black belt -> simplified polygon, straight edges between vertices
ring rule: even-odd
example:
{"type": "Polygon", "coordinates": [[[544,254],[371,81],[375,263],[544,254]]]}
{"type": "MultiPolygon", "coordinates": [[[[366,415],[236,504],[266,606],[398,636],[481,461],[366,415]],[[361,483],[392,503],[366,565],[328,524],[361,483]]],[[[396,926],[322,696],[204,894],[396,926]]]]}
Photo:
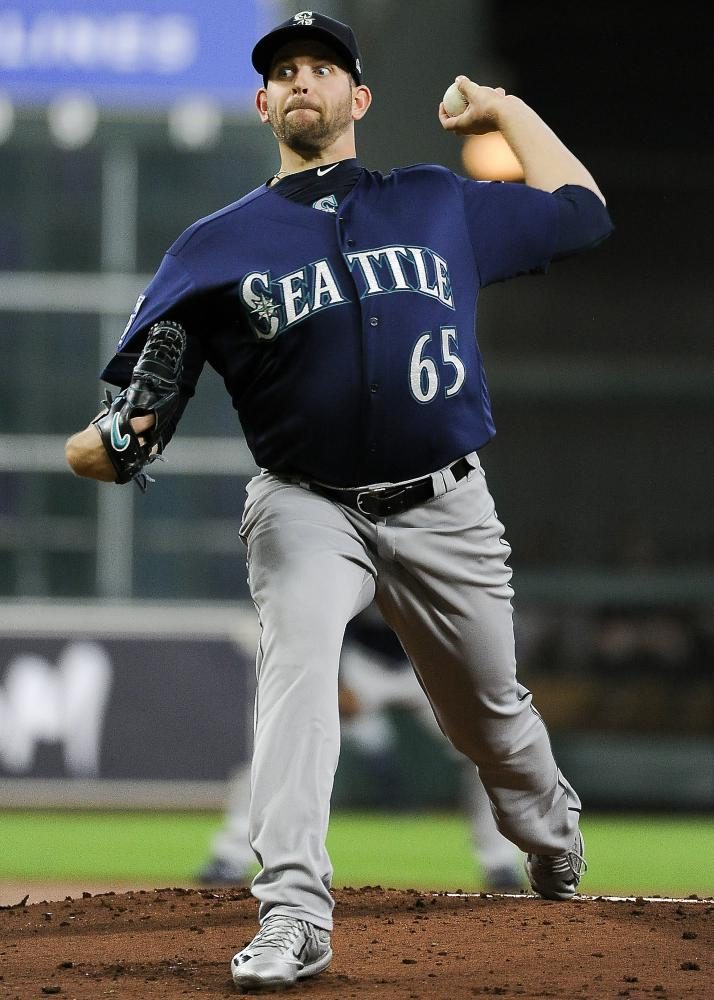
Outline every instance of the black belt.
{"type": "MultiPolygon", "coordinates": [[[[331,500],[349,507],[367,515],[380,518],[390,516],[402,512],[434,498],[432,475],[408,483],[381,487],[346,489],[334,488],[317,483],[308,484],[311,490],[331,500]]],[[[473,469],[466,458],[461,458],[448,467],[456,482],[462,479],[473,469]]]]}

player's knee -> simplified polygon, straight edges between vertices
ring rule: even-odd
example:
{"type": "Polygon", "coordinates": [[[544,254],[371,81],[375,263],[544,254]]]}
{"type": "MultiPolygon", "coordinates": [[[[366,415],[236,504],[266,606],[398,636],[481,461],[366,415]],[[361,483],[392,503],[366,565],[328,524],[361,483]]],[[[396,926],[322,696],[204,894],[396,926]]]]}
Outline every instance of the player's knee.
{"type": "Polygon", "coordinates": [[[511,757],[521,735],[521,727],[515,728],[507,717],[485,716],[475,713],[468,716],[462,716],[457,719],[442,720],[442,728],[455,749],[478,765],[503,761],[511,757]]]}
{"type": "Polygon", "coordinates": [[[300,614],[300,605],[294,605],[281,616],[278,624],[273,624],[275,617],[270,618],[271,625],[264,631],[288,636],[286,651],[281,651],[281,658],[285,660],[285,666],[289,671],[304,670],[309,673],[313,669],[320,670],[325,663],[339,663],[341,644],[341,635],[332,622],[325,621],[305,610],[306,614],[300,614]]]}
{"type": "Polygon", "coordinates": [[[340,645],[338,639],[320,632],[320,630],[300,627],[290,633],[290,651],[289,658],[292,664],[308,672],[315,669],[319,672],[322,664],[331,663],[338,664],[340,656],[340,645]]]}

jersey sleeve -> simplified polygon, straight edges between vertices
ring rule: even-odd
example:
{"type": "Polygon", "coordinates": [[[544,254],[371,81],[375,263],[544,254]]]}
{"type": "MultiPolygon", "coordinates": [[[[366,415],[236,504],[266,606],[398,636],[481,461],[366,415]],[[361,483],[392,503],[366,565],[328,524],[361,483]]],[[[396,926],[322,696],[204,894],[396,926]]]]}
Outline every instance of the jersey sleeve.
{"type": "Polygon", "coordinates": [[[558,234],[558,207],[552,194],[526,185],[506,182],[481,182],[460,178],[467,225],[482,286],[524,274],[545,272],[556,249],[558,234]]]}
{"type": "Polygon", "coordinates": [[[99,375],[102,380],[122,388],[129,385],[135,364],[144,345],[149,328],[160,319],[170,319],[183,324],[187,334],[187,343],[181,383],[182,393],[192,397],[205,360],[203,345],[200,337],[198,300],[194,283],[188,271],[170,251],[165,255],[161,265],[144,292],[139,298],[116,348],[116,353],[99,375]]]}
{"type": "Polygon", "coordinates": [[[565,185],[552,193],[558,204],[558,236],[553,258],[555,260],[581,252],[596,246],[613,233],[614,227],[608,211],[601,199],[592,191],[582,186],[574,185],[565,185]]]}
{"type": "Polygon", "coordinates": [[[168,312],[190,299],[195,292],[194,280],[178,258],[169,252],[165,255],[157,272],[139,299],[131,315],[117,346],[117,351],[121,351],[159,319],[166,317],[168,312]]]}

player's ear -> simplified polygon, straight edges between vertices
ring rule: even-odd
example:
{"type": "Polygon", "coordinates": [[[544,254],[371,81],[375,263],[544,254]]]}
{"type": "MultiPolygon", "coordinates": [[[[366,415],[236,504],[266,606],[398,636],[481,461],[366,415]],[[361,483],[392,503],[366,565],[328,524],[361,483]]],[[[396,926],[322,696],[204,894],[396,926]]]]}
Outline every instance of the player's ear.
{"type": "Polygon", "coordinates": [[[267,92],[264,88],[260,88],[256,95],[256,107],[261,120],[264,124],[268,122],[267,99],[267,92]]]}
{"type": "Polygon", "coordinates": [[[372,102],[372,97],[370,89],[364,85],[358,85],[352,89],[352,116],[353,120],[359,120],[365,115],[372,102]]]}

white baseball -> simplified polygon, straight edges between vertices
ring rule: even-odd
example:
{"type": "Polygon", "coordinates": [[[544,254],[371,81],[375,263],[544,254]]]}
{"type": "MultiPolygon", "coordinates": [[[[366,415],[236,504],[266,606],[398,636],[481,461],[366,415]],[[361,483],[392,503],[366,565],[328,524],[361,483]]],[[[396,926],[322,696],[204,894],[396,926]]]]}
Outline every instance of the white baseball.
{"type": "Polygon", "coordinates": [[[461,114],[467,108],[468,104],[466,99],[459,89],[457,83],[452,83],[444,94],[443,99],[444,108],[450,117],[455,117],[461,114]]]}

